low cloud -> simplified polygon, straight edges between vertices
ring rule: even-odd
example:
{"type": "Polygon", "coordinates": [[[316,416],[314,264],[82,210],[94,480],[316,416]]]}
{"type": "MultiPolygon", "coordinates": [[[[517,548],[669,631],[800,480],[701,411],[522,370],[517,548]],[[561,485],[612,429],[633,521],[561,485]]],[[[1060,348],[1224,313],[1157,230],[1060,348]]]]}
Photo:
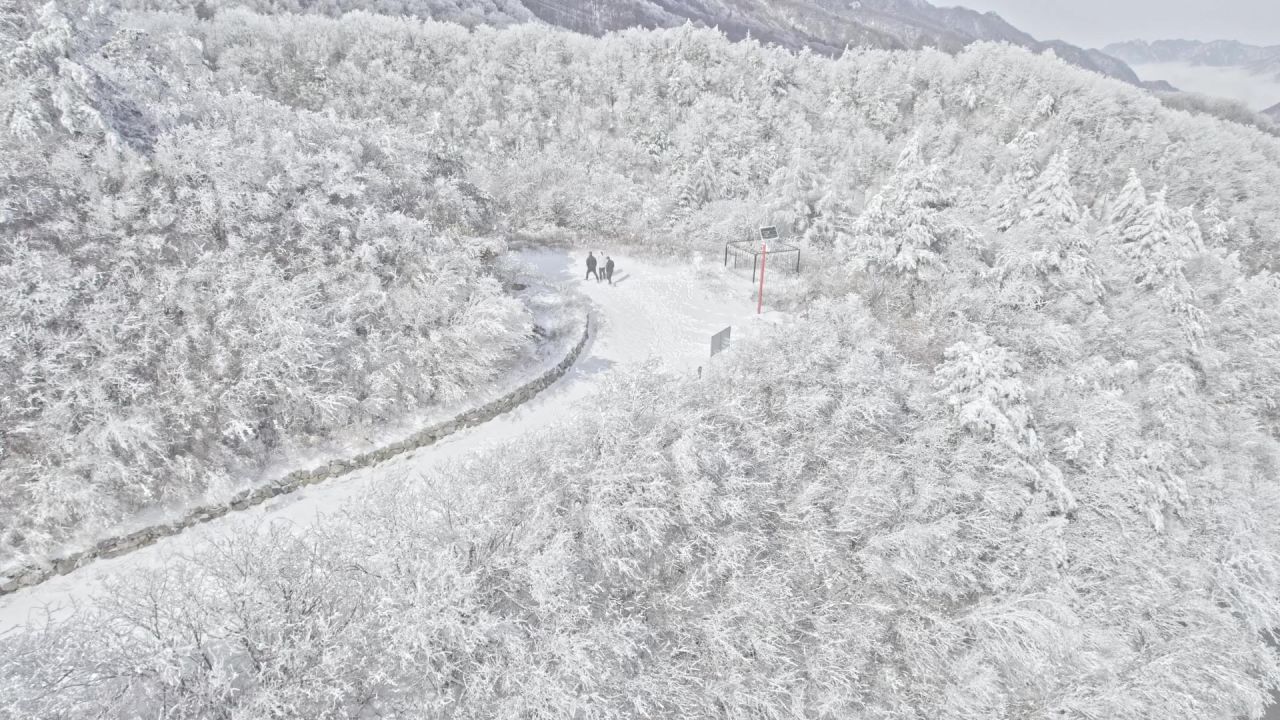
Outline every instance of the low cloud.
{"type": "Polygon", "coordinates": [[[1252,74],[1241,68],[1222,68],[1195,66],[1185,63],[1152,63],[1132,66],[1143,81],[1166,80],[1181,90],[1240,101],[1255,110],[1263,110],[1280,102],[1280,83],[1270,78],[1252,74]]]}

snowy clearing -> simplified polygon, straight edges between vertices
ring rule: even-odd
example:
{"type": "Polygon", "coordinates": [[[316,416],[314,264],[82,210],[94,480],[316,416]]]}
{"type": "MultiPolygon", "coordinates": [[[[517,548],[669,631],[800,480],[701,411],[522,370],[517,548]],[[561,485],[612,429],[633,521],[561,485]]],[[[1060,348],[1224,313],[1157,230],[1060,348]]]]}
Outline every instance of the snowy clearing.
{"type": "MultiPolygon", "coordinates": [[[[591,280],[580,283],[591,304],[594,327],[592,340],[575,367],[558,383],[518,410],[383,464],[307,488],[192,529],[122,557],[98,561],[76,571],[0,599],[0,635],[19,630],[30,621],[62,616],[82,605],[123,571],[194,561],[194,549],[223,534],[285,523],[301,528],[321,523],[386,480],[422,474],[425,470],[468,453],[490,451],[500,443],[555,423],[571,406],[598,392],[607,373],[657,360],[674,370],[693,373],[707,362],[711,334],[733,325],[736,334],[756,317],[750,281],[722,273],[718,264],[698,259],[677,266],[618,255],[613,287],[591,280]]],[[[585,253],[541,250],[524,252],[520,255],[551,281],[582,279],[585,253]]]]}

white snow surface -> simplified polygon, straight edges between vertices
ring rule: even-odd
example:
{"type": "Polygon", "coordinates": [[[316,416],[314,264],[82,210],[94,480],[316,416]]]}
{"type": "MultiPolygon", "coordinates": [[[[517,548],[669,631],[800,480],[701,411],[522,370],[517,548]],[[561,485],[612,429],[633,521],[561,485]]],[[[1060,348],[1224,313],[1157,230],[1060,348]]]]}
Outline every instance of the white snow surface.
{"type": "MultiPolygon", "coordinates": [[[[97,561],[66,575],[0,598],[0,635],[22,631],[31,623],[39,623],[45,616],[62,617],[87,604],[113,580],[131,570],[163,567],[170,564],[198,562],[198,549],[211,539],[283,522],[301,528],[316,525],[360,499],[383,482],[420,477],[425,470],[472,453],[491,451],[501,443],[556,424],[570,409],[599,391],[607,375],[656,360],[674,371],[696,373],[698,367],[708,365],[711,335],[732,325],[736,339],[757,324],[756,304],[751,280],[723,272],[718,263],[699,258],[662,262],[615,254],[615,286],[584,280],[586,251],[530,250],[519,255],[552,281],[578,280],[592,310],[593,337],[576,364],[560,381],[517,410],[380,465],[315,485],[193,528],[121,557],[97,561]]],[[[770,312],[762,317],[772,323],[786,317],[770,312]]]]}

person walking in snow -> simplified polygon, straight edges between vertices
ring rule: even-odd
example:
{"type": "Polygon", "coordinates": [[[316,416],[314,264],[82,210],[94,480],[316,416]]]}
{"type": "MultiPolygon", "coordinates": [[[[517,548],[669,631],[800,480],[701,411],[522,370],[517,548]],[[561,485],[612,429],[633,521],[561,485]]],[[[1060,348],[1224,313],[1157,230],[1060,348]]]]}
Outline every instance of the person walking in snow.
{"type": "Polygon", "coordinates": [[[587,274],[585,279],[588,279],[594,275],[599,283],[600,277],[597,271],[597,259],[590,251],[586,260],[587,270],[587,274]]]}
{"type": "Polygon", "coordinates": [[[604,272],[605,277],[610,285],[613,286],[612,278],[615,266],[615,264],[611,257],[606,256],[606,262],[604,272]]]}

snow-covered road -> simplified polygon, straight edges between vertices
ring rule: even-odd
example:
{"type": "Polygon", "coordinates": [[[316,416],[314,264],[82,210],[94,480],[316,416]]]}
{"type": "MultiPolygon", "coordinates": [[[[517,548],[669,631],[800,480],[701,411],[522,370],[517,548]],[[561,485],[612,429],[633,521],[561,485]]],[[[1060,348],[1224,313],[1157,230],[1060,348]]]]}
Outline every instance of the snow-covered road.
{"type": "Polygon", "coordinates": [[[101,560],[45,583],[0,597],[0,634],[19,631],[31,621],[38,621],[47,613],[59,616],[87,602],[111,578],[131,569],[157,568],[173,563],[192,562],[190,549],[227,532],[242,532],[246,521],[268,523],[277,521],[305,525],[316,524],[389,479],[416,476],[427,468],[467,453],[489,450],[498,444],[552,424],[578,402],[597,393],[607,374],[657,358],[673,369],[692,373],[707,361],[711,335],[731,325],[736,332],[755,316],[749,281],[722,277],[715,263],[704,265],[698,261],[669,265],[616,255],[615,286],[583,280],[585,252],[527,251],[521,256],[554,281],[577,281],[591,302],[594,325],[593,339],[575,366],[561,380],[521,408],[474,428],[459,432],[431,446],[398,457],[386,463],[313,486],[197,527],[119,558],[101,560]]]}

